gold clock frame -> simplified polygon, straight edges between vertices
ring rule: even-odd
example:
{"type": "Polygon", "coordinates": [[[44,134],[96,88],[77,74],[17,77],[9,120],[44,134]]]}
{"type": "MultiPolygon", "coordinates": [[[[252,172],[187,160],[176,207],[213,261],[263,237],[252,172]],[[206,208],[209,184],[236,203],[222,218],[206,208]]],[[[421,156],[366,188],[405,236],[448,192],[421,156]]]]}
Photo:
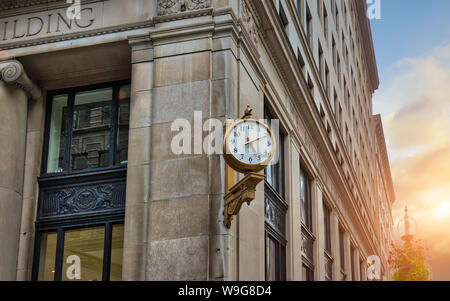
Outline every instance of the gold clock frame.
{"type": "Polygon", "coordinates": [[[265,174],[258,173],[268,165],[276,152],[277,146],[276,139],[271,130],[267,125],[260,121],[252,118],[252,109],[248,105],[244,116],[241,120],[228,124],[225,130],[225,134],[223,140],[223,148],[224,158],[226,162],[232,169],[245,174],[244,178],[234,185],[225,196],[224,209],[224,223],[227,228],[230,228],[233,219],[235,215],[238,215],[242,205],[245,201],[248,205],[255,199],[256,193],[256,185],[265,179],[265,174]],[[248,121],[257,123],[265,127],[271,138],[272,142],[272,149],[267,159],[260,163],[254,164],[243,163],[234,156],[229,148],[228,140],[232,130],[240,124],[248,121]]]}
{"type": "Polygon", "coordinates": [[[248,118],[245,117],[229,125],[226,130],[223,141],[223,148],[224,158],[228,165],[235,170],[242,173],[253,172],[258,172],[266,168],[272,159],[276,151],[277,144],[276,139],[271,130],[267,125],[260,121],[252,118],[250,114],[248,118]],[[262,162],[255,164],[250,164],[242,162],[235,157],[230,150],[228,141],[231,133],[234,128],[240,124],[247,122],[252,122],[256,123],[265,127],[271,138],[272,144],[272,149],[267,159],[262,162]]]}

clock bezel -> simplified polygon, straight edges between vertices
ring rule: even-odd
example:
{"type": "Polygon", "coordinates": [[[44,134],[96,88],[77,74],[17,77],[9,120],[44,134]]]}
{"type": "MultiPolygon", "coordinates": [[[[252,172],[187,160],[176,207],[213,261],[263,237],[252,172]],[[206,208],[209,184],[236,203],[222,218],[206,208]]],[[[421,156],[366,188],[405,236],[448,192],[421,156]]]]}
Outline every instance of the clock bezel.
{"type": "Polygon", "coordinates": [[[235,122],[228,126],[225,132],[223,144],[224,159],[229,166],[235,170],[242,173],[253,172],[257,172],[262,170],[266,168],[272,159],[276,151],[277,147],[276,139],[271,129],[264,123],[258,120],[251,118],[241,119],[235,122]],[[241,161],[232,154],[229,146],[228,139],[233,129],[242,123],[246,122],[254,122],[266,128],[268,133],[271,138],[272,144],[272,148],[269,154],[267,159],[262,162],[254,164],[245,163],[241,161]]]}

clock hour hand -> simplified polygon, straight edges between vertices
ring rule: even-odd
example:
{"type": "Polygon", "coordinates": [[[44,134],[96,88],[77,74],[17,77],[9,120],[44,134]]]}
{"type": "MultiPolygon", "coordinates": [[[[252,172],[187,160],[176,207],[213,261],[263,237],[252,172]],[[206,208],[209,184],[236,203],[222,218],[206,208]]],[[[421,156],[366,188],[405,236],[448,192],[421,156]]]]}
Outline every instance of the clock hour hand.
{"type": "Polygon", "coordinates": [[[248,136],[247,138],[247,143],[246,141],[245,145],[251,144],[250,145],[255,153],[257,153],[257,151],[254,146],[252,142],[252,140],[251,142],[248,136]]]}

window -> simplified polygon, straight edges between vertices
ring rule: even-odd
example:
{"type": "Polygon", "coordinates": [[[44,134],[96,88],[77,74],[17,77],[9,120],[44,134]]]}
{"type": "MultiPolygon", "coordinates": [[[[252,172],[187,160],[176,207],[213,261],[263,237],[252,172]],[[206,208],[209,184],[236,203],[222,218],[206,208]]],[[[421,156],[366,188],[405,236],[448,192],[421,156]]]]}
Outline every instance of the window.
{"type": "Polygon", "coordinates": [[[81,228],[59,228],[45,232],[39,232],[37,236],[37,255],[39,259],[35,264],[39,265],[34,276],[34,280],[47,281],[59,280],[66,281],[76,280],[81,281],[106,281],[111,280],[116,281],[122,279],[122,263],[123,247],[124,225],[121,223],[107,223],[105,224],[81,228]]]}
{"type": "Polygon", "coordinates": [[[304,76],[305,74],[305,63],[301,52],[299,48],[298,47],[297,52],[298,62],[300,67],[303,74],[304,76]]]}
{"type": "Polygon", "coordinates": [[[310,74],[308,72],[308,81],[307,81],[310,93],[312,98],[314,99],[314,85],[311,78],[310,74]]]}
{"type": "Polygon", "coordinates": [[[339,239],[340,257],[340,267],[343,281],[346,277],[345,268],[345,255],[344,236],[344,231],[341,229],[339,229],[339,239]]]}
{"type": "Polygon", "coordinates": [[[337,54],[337,64],[336,62],[337,68],[337,78],[338,82],[340,82],[341,74],[341,62],[339,54],[337,54]]]}
{"type": "Polygon", "coordinates": [[[355,257],[355,250],[353,246],[351,246],[351,256],[350,260],[351,268],[351,273],[352,281],[355,281],[355,275],[356,277],[355,269],[355,265],[354,263],[355,259],[354,255],[355,257]]]}
{"type": "Polygon", "coordinates": [[[335,14],[336,28],[338,31],[339,27],[339,10],[337,4],[335,4],[335,14]]]}
{"type": "Polygon", "coordinates": [[[48,109],[50,118],[47,123],[46,140],[47,149],[44,157],[43,174],[57,174],[115,166],[127,163],[130,85],[125,84],[99,86],[95,88],[86,88],[72,89],[56,92],[50,92],[48,109]]]}
{"type": "Polygon", "coordinates": [[[304,16],[303,17],[304,5],[304,0],[297,0],[296,3],[297,14],[299,18],[301,24],[303,24],[304,16]]]}
{"type": "Polygon", "coordinates": [[[282,198],[284,198],[284,144],[283,146],[284,137],[279,128],[279,123],[274,123],[275,120],[267,107],[265,107],[264,112],[264,119],[266,120],[267,124],[272,130],[276,136],[277,140],[277,151],[275,154],[275,158],[278,154],[278,162],[274,165],[268,165],[266,169],[265,168],[266,181],[279,195],[282,198]]]}
{"type": "Polygon", "coordinates": [[[360,280],[362,281],[366,281],[365,277],[364,279],[363,269],[365,269],[365,265],[364,262],[366,261],[362,260],[360,262],[360,280]]]}
{"type": "Polygon", "coordinates": [[[324,75],[323,62],[324,64],[323,50],[321,45],[319,41],[318,58],[318,66],[320,77],[323,81],[324,79],[324,75]]]}
{"type": "Polygon", "coordinates": [[[323,14],[324,18],[323,16],[324,24],[324,35],[326,40],[328,41],[328,13],[324,2],[323,7],[323,14]]]}
{"type": "Polygon", "coordinates": [[[324,232],[325,244],[324,248],[325,262],[325,278],[327,281],[331,281],[333,279],[332,276],[333,256],[332,258],[331,236],[331,212],[329,208],[325,205],[324,206],[324,232]]]}
{"type": "Polygon", "coordinates": [[[284,199],[284,134],[279,130],[279,126],[269,108],[264,106],[264,117],[268,125],[277,137],[277,148],[278,162],[274,165],[267,166],[265,173],[266,177],[265,182],[264,205],[265,211],[265,253],[266,275],[266,280],[271,281],[281,281],[286,280],[286,260],[285,256],[286,248],[286,213],[288,206],[284,199]]]}
{"type": "MultiPolygon", "coordinates": [[[[337,56],[336,44],[335,39],[333,34],[332,36],[332,49],[333,63],[333,67],[335,67],[336,68],[337,56]]],[[[334,69],[336,70],[338,69],[336,69],[334,69]]]]}
{"type": "Polygon", "coordinates": [[[281,3],[280,1],[279,4],[279,16],[285,32],[289,37],[289,22],[285,12],[281,3]]]}
{"type": "Polygon", "coordinates": [[[269,233],[269,231],[266,231],[265,244],[266,242],[266,275],[265,277],[266,281],[285,281],[286,279],[285,251],[285,244],[283,244],[276,238],[269,233]]]}
{"type": "Polygon", "coordinates": [[[308,4],[306,6],[306,30],[307,38],[310,49],[313,49],[313,38],[312,21],[312,17],[308,4]]]}
{"type": "Polygon", "coordinates": [[[129,81],[104,84],[48,92],[45,138],[41,176],[38,180],[39,184],[39,196],[36,220],[36,233],[32,275],[32,280],[62,280],[105,281],[122,279],[122,264],[126,185],[130,100],[130,88],[129,81]]]}
{"type": "Polygon", "coordinates": [[[314,262],[313,249],[315,238],[313,234],[312,219],[312,212],[311,181],[309,177],[302,167],[300,170],[300,195],[301,213],[302,235],[302,251],[303,273],[303,281],[314,281],[314,262]]]}

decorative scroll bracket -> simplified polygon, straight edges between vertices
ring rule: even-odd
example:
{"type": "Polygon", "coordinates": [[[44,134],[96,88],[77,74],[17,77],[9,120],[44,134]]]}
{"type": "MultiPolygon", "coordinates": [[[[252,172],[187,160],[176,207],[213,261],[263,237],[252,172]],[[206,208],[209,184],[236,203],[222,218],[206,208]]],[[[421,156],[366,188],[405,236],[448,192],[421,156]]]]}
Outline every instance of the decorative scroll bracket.
{"type": "Polygon", "coordinates": [[[264,180],[265,176],[262,174],[250,172],[245,175],[245,177],[231,188],[229,193],[225,194],[224,222],[226,227],[229,228],[231,227],[231,223],[235,215],[237,215],[239,212],[243,203],[245,202],[249,205],[255,199],[256,189],[257,184],[264,180]]]}
{"type": "Polygon", "coordinates": [[[16,85],[24,90],[28,94],[29,94],[32,99],[37,101],[42,98],[42,92],[40,88],[28,77],[24,70],[23,65],[19,61],[15,60],[10,60],[6,61],[0,62],[0,75],[2,80],[7,83],[11,83],[16,85]]]}

